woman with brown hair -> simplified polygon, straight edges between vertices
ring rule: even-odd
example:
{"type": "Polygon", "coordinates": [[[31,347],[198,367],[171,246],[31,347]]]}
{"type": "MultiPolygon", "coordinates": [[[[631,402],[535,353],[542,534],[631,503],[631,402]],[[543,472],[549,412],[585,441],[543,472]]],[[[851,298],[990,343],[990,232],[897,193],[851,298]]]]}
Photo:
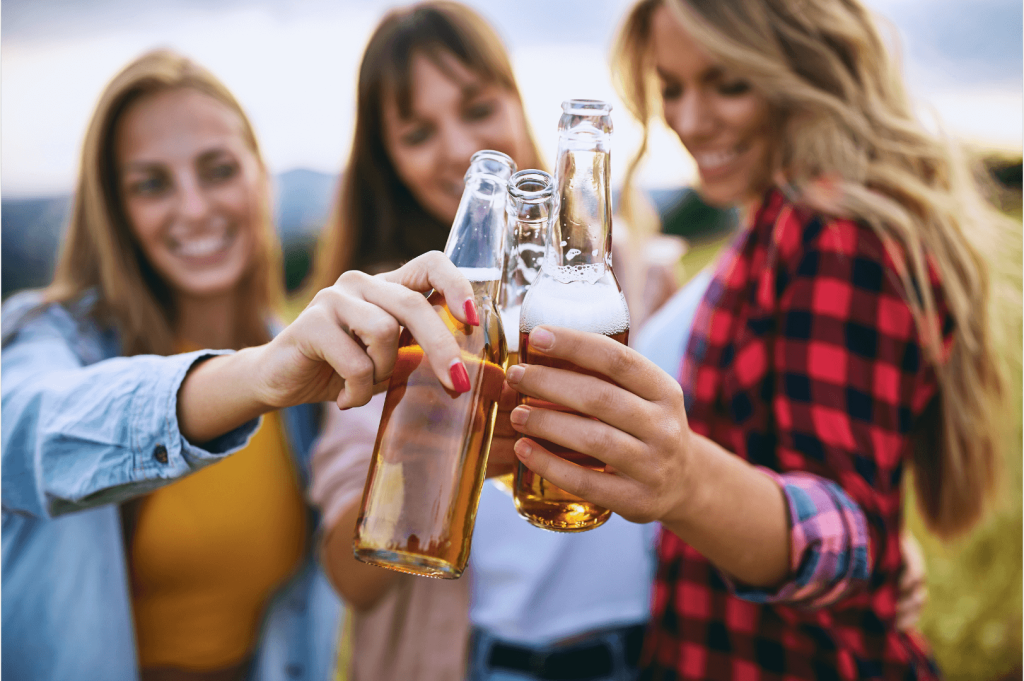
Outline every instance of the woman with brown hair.
{"type": "Polygon", "coordinates": [[[920,510],[932,530],[947,538],[965,532],[979,520],[995,486],[1000,430],[997,413],[1006,385],[996,339],[1001,286],[987,248],[1001,248],[1005,221],[987,206],[960,157],[919,127],[869,12],[854,0],[643,0],[628,15],[617,50],[621,86],[633,112],[645,123],[656,108],[651,95],[657,90],[664,117],[697,163],[705,200],[744,208],[746,226],[718,262],[693,324],[680,384],[636,353],[607,339],[556,328],[537,327],[530,346],[608,377],[611,382],[545,367],[511,366],[507,381],[520,392],[579,410],[590,418],[519,406],[512,414],[519,460],[554,484],[636,521],[662,522],[652,624],[645,644],[642,679],[935,678],[938,673],[920,636],[896,627],[904,473],[912,465],[920,510]],[[570,445],[611,465],[612,475],[583,470],[541,449],[533,437],[570,445]]]}
{"type": "MultiPolygon", "coordinates": [[[[518,518],[510,497],[495,486],[485,484],[477,516],[472,556],[466,576],[455,582],[422,579],[362,564],[353,558],[352,537],[382,407],[383,395],[363,408],[330,415],[314,457],[313,499],[321,504],[326,524],[322,557],[328,576],[353,610],[351,679],[361,681],[538,678],[630,679],[634,673],[651,584],[653,527],[642,527],[614,518],[598,531],[574,535],[539,532],[518,518]]],[[[521,168],[543,166],[526,121],[509,59],[493,29],[470,9],[452,2],[427,2],[388,12],[370,38],[360,70],[354,142],[320,265],[321,284],[351,267],[372,271],[443,245],[462,195],[462,180],[474,152],[489,148],[509,154],[521,168]]],[[[492,461],[502,435],[511,461],[511,429],[496,435],[492,461]]]]}
{"type": "Polygon", "coordinates": [[[304,499],[310,446],[318,430],[322,400],[348,407],[365,403],[393,366],[401,325],[423,338],[434,369],[450,388],[460,357],[457,344],[420,292],[434,287],[445,293],[460,317],[473,289],[441,253],[431,253],[378,277],[349,273],[321,292],[293,323],[274,334],[282,277],[277,244],[270,221],[267,173],[248,119],[229,91],[206,70],[176,53],[156,50],[133,61],[110,82],[100,97],[85,138],[73,209],[54,281],[47,289],[15,295],[3,307],[2,391],[3,565],[3,673],[10,678],[181,681],[327,678],[334,659],[338,604],[310,551],[315,519],[304,499]]]}

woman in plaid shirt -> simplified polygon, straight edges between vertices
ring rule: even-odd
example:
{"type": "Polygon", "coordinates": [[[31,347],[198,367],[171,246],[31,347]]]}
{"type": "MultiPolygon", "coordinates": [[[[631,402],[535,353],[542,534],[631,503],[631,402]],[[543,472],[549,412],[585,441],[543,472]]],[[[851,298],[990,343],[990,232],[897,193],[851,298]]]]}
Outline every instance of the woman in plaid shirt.
{"type": "Polygon", "coordinates": [[[605,375],[612,381],[551,368],[516,366],[508,371],[509,384],[520,392],[576,409],[596,419],[522,406],[512,413],[520,461],[553,483],[640,523],[656,519],[663,524],[652,624],[644,650],[645,679],[930,679],[939,675],[920,637],[896,628],[903,472],[912,461],[920,507],[931,528],[944,537],[964,532],[980,518],[996,476],[997,404],[1005,389],[992,330],[995,282],[978,246],[1002,226],[953,152],[920,129],[868,12],[854,0],[642,0],[627,17],[617,49],[620,85],[633,113],[645,124],[650,115],[649,86],[659,85],[663,116],[697,163],[704,200],[743,207],[747,225],[720,260],[696,317],[679,383],[630,349],[603,337],[542,326],[531,332],[531,346],[605,375]],[[570,446],[607,462],[609,475],[586,470],[545,452],[530,436],[570,446]]]}

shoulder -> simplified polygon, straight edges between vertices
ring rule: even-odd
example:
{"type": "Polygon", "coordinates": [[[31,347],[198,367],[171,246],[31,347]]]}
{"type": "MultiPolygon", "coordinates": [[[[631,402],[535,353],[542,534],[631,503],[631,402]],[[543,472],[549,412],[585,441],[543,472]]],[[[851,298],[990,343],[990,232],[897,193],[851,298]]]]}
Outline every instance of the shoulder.
{"type": "Polygon", "coordinates": [[[778,267],[785,282],[801,278],[819,278],[845,282],[857,290],[878,295],[886,294],[906,299],[901,272],[904,268],[902,250],[893,240],[885,241],[866,221],[821,212],[795,202],[780,190],[773,190],[766,198],[756,218],[761,229],[770,230],[770,247],[776,254],[778,267]]]}
{"type": "Polygon", "coordinates": [[[17,341],[46,338],[60,338],[75,349],[76,353],[88,364],[120,353],[115,331],[103,328],[94,315],[98,299],[97,293],[92,289],[76,299],[65,303],[49,302],[41,290],[19,292],[4,302],[0,316],[2,323],[2,344],[4,348],[17,341]]]}

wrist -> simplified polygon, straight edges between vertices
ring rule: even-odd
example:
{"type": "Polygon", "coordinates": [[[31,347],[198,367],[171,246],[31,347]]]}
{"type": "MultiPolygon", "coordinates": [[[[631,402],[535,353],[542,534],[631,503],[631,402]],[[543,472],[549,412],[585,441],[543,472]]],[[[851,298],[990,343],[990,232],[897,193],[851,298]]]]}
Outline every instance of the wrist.
{"type": "Polygon", "coordinates": [[[687,436],[688,440],[687,453],[682,475],[677,485],[678,492],[674,500],[660,521],[681,538],[709,509],[707,494],[713,486],[705,483],[711,479],[709,440],[688,430],[687,436]]]}
{"type": "Polygon", "coordinates": [[[235,364],[233,374],[239,377],[238,382],[242,389],[246,401],[251,405],[253,410],[258,410],[260,414],[279,409],[286,405],[281,404],[280,398],[271,388],[271,381],[267,380],[266,371],[268,364],[265,358],[268,346],[266,345],[244,348],[238,351],[231,356],[235,364]]]}

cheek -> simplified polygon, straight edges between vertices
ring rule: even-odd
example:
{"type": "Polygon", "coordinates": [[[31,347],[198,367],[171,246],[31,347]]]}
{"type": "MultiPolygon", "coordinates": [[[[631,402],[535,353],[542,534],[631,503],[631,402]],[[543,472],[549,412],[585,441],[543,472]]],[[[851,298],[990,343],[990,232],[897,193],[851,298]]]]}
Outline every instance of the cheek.
{"type": "Polygon", "coordinates": [[[751,98],[724,102],[720,109],[722,117],[739,136],[745,138],[757,137],[766,140],[768,133],[768,114],[766,106],[758,99],[751,98]]]}
{"type": "Polygon", "coordinates": [[[161,228],[166,221],[166,207],[154,202],[135,202],[129,201],[124,208],[125,216],[127,220],[132,234],[146,252],[150,252],[157,243],[160,237],[161,228]]]}

